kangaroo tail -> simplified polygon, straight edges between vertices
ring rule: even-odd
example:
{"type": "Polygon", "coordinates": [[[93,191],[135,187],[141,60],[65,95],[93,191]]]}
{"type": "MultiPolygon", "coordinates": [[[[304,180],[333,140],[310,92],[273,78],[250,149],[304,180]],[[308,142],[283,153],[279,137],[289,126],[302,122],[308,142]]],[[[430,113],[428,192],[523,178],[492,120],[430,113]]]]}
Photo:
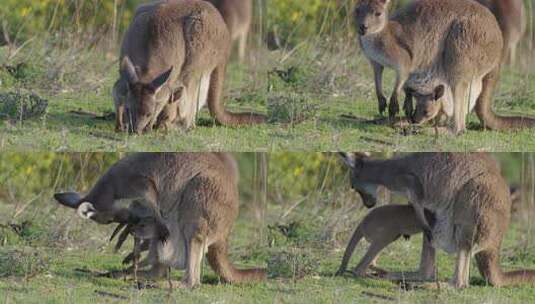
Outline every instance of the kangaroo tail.
{"type": "Polygon", "coordinates": [[[221,277],[224,282],[231,283],[241,283],[255,281],[261,281],[266,279],[266,271],[263,269],[253,269],[241,270],[234,267],[228,259],[227,245],[227,241],[220,241],[208,247],[207,258],[208,262],[214,271],[221,277]]]}
{"type": "Polygon", "coordinates": [[[226,110],[222,102],[222,97],[223,85],[225,74],[225,64],[219,66],[212,72],[208,97],[208,106],[211,114],[216,120],[219,123],[226,126],[236,126],[252,124],[261,124],[266,122],[267,117],[263,115],[255,113],[233,113],[226,110]]]}
{"type": "Polygon", "coordinates": [[[500,68],[498,67],[483,78],[482,91],[477,101],[475,110],[478,117],[484,127],[494,130],[510,129],[533,128],[535,127],[535,119],[533,118],[517,116],[512,117],[498,116],[492,109],[492,102],[493,92],[499,80],[500,68]]]}
{"type": "Polygon", "coordinates": [[[359,225],[354,232],[350,241],[346,249],[340,266],[336,274],[338,275],[342,275],[346,270],[350,259],[357,245],[363,237],[364,236],[361,229],[361,226],[359,225]]]}
{"type": "Polygon", "coordinates": [[[521,284],[526,283],[535,283],[535,270],[521,270],[509,272],[503,272],[499,264],[499,255],[497,250],[486,250],[476,254],[477,265],[480,272],[487,282],[493,286],[497,287],[501,287],[521,284]]]}

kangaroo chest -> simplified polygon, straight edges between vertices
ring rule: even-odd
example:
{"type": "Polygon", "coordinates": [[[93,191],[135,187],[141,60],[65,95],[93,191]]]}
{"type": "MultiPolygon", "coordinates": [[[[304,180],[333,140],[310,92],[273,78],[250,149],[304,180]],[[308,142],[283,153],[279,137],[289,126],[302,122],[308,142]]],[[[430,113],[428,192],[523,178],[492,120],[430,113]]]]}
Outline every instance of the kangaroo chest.
{"type": "Polygon", "coordinates": [[[359,37],[361,48],[365,56],[370,60],[374,62],[378,63],[383,66],[395,68],[397,65],[393,59],[386,55],[386,46],[383,41],[373,38],[363,37],[359,37]]]}
{"type": "Polygon", "coordinates": [[[443,250],[449,254],[454,254],[457,250],[457,245],[455,240],[454,231],[454,226],[451,220],[452,213],[447,209],[443,210],[440,210],[435,213],[436,220],[435,224],[432,228],[433,241],[432,243],[433,247],[438,248],[443,250]]]}

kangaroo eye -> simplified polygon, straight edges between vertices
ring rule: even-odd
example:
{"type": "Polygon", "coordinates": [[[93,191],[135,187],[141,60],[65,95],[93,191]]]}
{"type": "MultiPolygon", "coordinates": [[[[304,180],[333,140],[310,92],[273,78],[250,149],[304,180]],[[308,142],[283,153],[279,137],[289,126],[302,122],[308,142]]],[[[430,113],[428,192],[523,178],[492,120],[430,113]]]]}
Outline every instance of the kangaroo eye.
{"type": "Polygon", "coordinates": [[[382,14],[383,13],[377,12],[375,14],[376,17],[380,17],[382,14]]]}

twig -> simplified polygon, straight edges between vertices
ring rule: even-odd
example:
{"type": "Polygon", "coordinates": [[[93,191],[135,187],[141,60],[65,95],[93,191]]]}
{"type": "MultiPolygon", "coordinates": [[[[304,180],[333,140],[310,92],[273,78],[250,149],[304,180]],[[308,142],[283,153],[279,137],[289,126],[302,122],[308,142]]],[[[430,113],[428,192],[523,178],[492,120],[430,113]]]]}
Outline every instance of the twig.
{"type": "Polygon", "coordinates": [[[361,293],[366,296],[377,298],[384,300],[391,301],[396,301],[396,299],[392,297],[384,295],[375,294],[370,292],[364,291],[361,293]]]}
{"type": "Polygon", "coordinates": [[[287,209],[281,217],[283,219],[285,218],[296,208],[310,196],[306,196],[299,200],[287,209]]]}
{"type": "Polygon", "coordinates": [[[111,293],[104,291],[95,290],[95,293],[101,296],[105,296],[117,299],[124,300],[128,300],[128,297],[116,294],[111,293]]]}

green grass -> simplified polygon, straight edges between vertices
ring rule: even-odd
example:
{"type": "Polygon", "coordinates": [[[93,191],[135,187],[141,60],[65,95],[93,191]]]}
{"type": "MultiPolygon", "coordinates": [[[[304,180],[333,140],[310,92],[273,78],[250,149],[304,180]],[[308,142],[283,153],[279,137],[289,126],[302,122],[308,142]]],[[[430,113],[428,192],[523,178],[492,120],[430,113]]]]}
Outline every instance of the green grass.
{"type": "MultiPolygon", "coordinates": [[[[345,150],[394,151],[535,151],[535,130],[507,131],[498,132],[482,130],[474,114],[470,115],[468,133],[458,137],[444,135],[437,138],[431,134],[410,134],[388,127],[342,118],[342,115],[352,115],[367,120],[377,118],[377,103],[375,98],[371,70],[365,58],[350,44],[326,40],[305,43],[293,53],[260,51],[251,55],[257,59],[247,67],[233,63],[227,71],[226,94],[227,107],[234,111],[252,110],[268,114],[267,100],[274,99],[305,101],[313,111],[302,114],[306,119],[299,123],[271,123],[255,127],[230,128],[215,125],[207,110],[203,110],[195,129],[188,131],[153,132],[142,136],[118,134],[114,131],[114,122],[73,115],[71,111],[82,110],[100,114],[112,112],[111,88],[116,76],[115,63],[97,51],[89,51],[69,65],[64,64],[57,68],[30,61],[23,71],[10,78],[4,74],[0,92],[16,91],[23,88],[36,92],[49,101],[48,113],[44,118],[25,121],[9,120],[0,121],[0,150],[83,151],[189,151],[212,150],[241,151],[322,151],[345,150]],[[272,71],[287,71],[293,69],[291,73],[280,76],[272,71]]],[[[519,114],[535,116],[535,70],[533,62],[525,62],[518,68],[505,68],[494,106],[499,114],[519,114]]],[[[390,71],[385,78],[385,88],[391,88],[393,75],[390,71]]],[[[18,59],[12,59],[7,65],[16,63],[18,59]]]]}
{"type": "MultiPolygon", "coordinates": [[[[0,230],[0,303],[174,303],[423,303],[525,303],[535,301],[535,289],[525,286],[498,289],[486,286],[473,264],[470,288],[457,291],[449,289],[435,290],[422,288],[417,284],[404,288],[395,283],[373,279],[357,279],[350,276],[334,277],[347,241],[366,210],[355,208],[355,203],[347,200],[353,196],[341,196],[337,207],[322,204],[312,198],[284,219],[280,217],[286,209],[279,205],[269,204],[263,220],[258,222],[249,208],[243,208],[231,237],[231,260],[239,267],[267,266],[270,277],[266,282],[241,285],[221,284],[205,262],[203,267],[202,286],[193,290],[168,289],[164,280],[162,288],[137,290],[133,281],[97,277],[86,271],[101,272],[120,269],[122,257],[131,249],[129,241],[118,254],[114,254],[107,240],[113,227],[99,225],[76,218],[73,212],[57,206],[51,201],[38,201],[43,209],[30,208],[13,221],[11,205],[0,204],[0,223],[30,221],[23,233],[17,234],[7,227],[0,230]],[[286,266],[269,262],[288,253],[302,256],[298,259],[288,259],[286,266]],[[291,233],[282,233],[280,229],[267,227],[297,223],[291,233]],[[281,270],[281,266],[305,270],[295,275],[281,270]]],[[[507,270],[523,268],[535,268],[535,256],[531,247],[525,245],[532,232],[520,228],[528,225],[520,220],[517,225],[512,226],[502,247],[502,266],[507,270]]],[[[417,268],[422,236],[415,236],[409,241],[399,240],[383,251],[378,265],[394,271],[409,271],[417,268]]],[[[454,258],[441,252],[438,256],[439,279],[445,282],[451,277],[454,264],[454,258]]],[[[367,245],[364,241],[359,244],[350,265],[354,267],[365,251],[367,245]]],[[[172,274],[173,280],[179,280],[184,273],[175,270],[172,274]]]]}

